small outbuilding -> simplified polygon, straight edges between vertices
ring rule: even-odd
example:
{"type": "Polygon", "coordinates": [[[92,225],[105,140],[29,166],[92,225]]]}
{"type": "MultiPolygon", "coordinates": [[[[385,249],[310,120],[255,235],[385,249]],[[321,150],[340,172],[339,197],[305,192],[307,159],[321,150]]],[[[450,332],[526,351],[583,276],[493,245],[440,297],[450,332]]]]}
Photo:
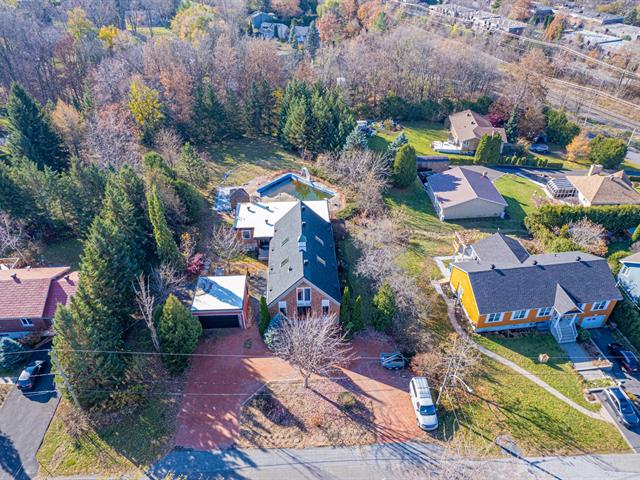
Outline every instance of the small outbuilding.
{"type": "Polygon", "coordinates": [[[191,309],[191,313],[201,321],[203,329],[226,328],[247,328],[247,312],[249,301],[247,278],[244,274],[233,276],[199,276],[191,309]]]}

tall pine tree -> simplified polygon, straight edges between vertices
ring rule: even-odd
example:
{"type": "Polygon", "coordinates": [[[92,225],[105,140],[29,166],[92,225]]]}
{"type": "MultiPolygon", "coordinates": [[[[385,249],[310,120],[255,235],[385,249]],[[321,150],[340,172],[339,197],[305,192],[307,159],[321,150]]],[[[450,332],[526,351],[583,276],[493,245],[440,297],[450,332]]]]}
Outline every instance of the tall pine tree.
{"type": "Polygon", "coordinates": [[[317,52],[320,47],[320,37],[319,32],[316,26],[315,21],[312,21],[309,27],[305,41],[305,50],[311,58],[315,58],[317,52]]]}
{"type": "Polygon", "coordinates": [[[64,170],[68,165],[68,159],[61,140],[45,113],[32,97],[19,84],[14,83],[11,87],[8,101],[6,107],[7,113],[9,134],[7,144],[10,150],[14,156],[23,156],[34,162],[42,170],[46,165],[56,170],[64,170]]]}
{"type": "Polygon", "coordinates": [[[163,206],[157,192],[156,186],[152,185],[148,193],[147,198],[149,216],[152,226],[159,259],[163,262],[166,262],[180,268],[182,263],[182,259],[172,233],[167,224],[163,206]]]}

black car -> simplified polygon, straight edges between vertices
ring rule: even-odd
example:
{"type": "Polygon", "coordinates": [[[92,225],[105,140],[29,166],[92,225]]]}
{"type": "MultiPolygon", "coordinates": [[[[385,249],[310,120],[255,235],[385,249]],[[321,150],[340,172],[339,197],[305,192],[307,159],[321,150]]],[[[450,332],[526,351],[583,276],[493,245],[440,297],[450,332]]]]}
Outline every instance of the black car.
{"type": "Polygon", "coordinates": [[[608,344],[607,348],[610,354],[620,361],[622,365],[623,369],[630,373],[638,372],[640,365],[638,359],[633,352],[629,350],[624,348],[624,346],[619,343],[616,342],[608,344]]]}
{"type": "Polygon", "coordinates": [[[604,390],[611,405],[622,422],[626,425],[632,427],[637,426],[640,422],[632,403],[623,390],[619,387],[612,387],[604,390]]]}
{"type": "Polygon", "coordinates": [[[24,391],[31,390],[33,389],[42,372],[45,365],[45,360],[37,360],[27,365],[21,373],[16,384],[17,388],[24,391]]]}

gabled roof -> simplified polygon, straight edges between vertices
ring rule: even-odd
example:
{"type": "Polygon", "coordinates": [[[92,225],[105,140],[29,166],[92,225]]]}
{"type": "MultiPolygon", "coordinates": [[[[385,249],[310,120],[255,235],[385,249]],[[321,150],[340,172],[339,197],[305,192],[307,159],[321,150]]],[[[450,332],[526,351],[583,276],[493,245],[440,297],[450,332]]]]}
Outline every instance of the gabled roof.
{"type": "Polygon", "coordinates": [[[336,301],[340,302],[340,289],[332,228],[330,223],[304,202],[298,202],[276,223],[273,237],[270,242],[270,249],[268,270],[267,303],[270,304],[304,278],[336,301]]]}
{"type": "Polygon", "coordinates": [[[464,203],[476,199],[481,199],[499,204],[506,207],[507,203],[488,177],[473,170],[467,169],[463,167],[455,167],[444,172],[428,177],[428,183],[438,203],[443,209],[464,203]]]}
{"type": "Polygon", "coordinates": [[[567,178],[584,197],[593,205],[640,204],[640,193],[634,189],[629,180],[622,170],[614,174],[607,175],[567,176],[567,178]]]}
{"type": "Polygon", "coordinates": [[[480,262],[487,263],[500,263],[504,262],[515,263],[521,263],[529,257],[527,250],[515,239],[498,232],[475,243],[471,246],[480,262]]]}
{"type": "Polygon", "coordinates": [[[576,303],[571,296],[560,284],[556,284],[556,289],[555,300],[553,306],[556,311],[561,315],[564,315],[571,312],[584,312],[576,303]]]}
{"type": "Polygon", "coordinates": [[[552,254],[531,255],[522,261],[514,261],[510,254],[498,258],[493,262],[469,261],[453,263],[453,267],[460,269],[468,274],[475,299],[480,314],[497,313],[517,310],[550,307],[558,303],[565,309],[569,303],[564,296],[565,295],[576,305],[606,300],[620,300],[622,297],[616,286],[615,280],[605,259],[589,254],[577,251],[552,254]],[[559,284],[564,292],[559,296],[557,289],[559,284]]]}
{"type": "Polygon", "coordinates": [[[66,304],[67,300],[75,291],[77,287],[77,273],[70,273],[69,267],[54,267],[52,268],[14,269],[6,270],[0,270],[0,319],[35,318],[52,318],[58,303],[66,304]]]}
{"type": "Polygon", "coordinates": [[[246,275],[235,275],[233,276],[214,276],[208,277],[200,276],[198,280],[194,297],[191,308],[191,312],[242,310],[244,305],[246,286],[246,275]]]}
{"type": "MultiPolygon", "coordinates": [[[[253,236],[256,238],[271,238],[273,235],[274,224],[297,204],[297,200],[287,202],[272,202],[264,203],[260,202],[252,203],[238,203],[236,207],[236,211],[234,223],[234,228],[239,229],[253,229],[253,236]]],[[[307,201],[302,202],[328,222],[329,218],[328,205],[325,199],[316,201],[307,201]]]]}
{"type": "Polygon", "coordinates": [[[455,113],[449,116],[451,127],[460,141],[465,141],[473,139],[480,139],[484,134],[492,135],[498,133],[501,137],[503,142],[507,143],[508,141],[505,130],[502,128],[495,127],[483,116],[471,110],[463,110],[465,111],[455,113]]]}

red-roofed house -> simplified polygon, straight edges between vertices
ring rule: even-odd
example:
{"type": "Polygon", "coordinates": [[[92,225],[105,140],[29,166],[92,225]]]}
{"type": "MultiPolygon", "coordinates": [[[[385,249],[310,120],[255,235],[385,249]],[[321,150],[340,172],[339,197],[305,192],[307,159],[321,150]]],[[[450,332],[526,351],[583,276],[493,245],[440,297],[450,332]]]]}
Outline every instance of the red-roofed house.
{"type": "Polygon", "coordinates": [[[35,268],[0,270],[0,336],[20,337],[35,332],[45,333],[51,327],[53,318],[58,304],[66,305],[71,295],[75,293],[78,283],[78,273],[70,271],[69,267],[55,267],[53,268],[35,268]]]}

